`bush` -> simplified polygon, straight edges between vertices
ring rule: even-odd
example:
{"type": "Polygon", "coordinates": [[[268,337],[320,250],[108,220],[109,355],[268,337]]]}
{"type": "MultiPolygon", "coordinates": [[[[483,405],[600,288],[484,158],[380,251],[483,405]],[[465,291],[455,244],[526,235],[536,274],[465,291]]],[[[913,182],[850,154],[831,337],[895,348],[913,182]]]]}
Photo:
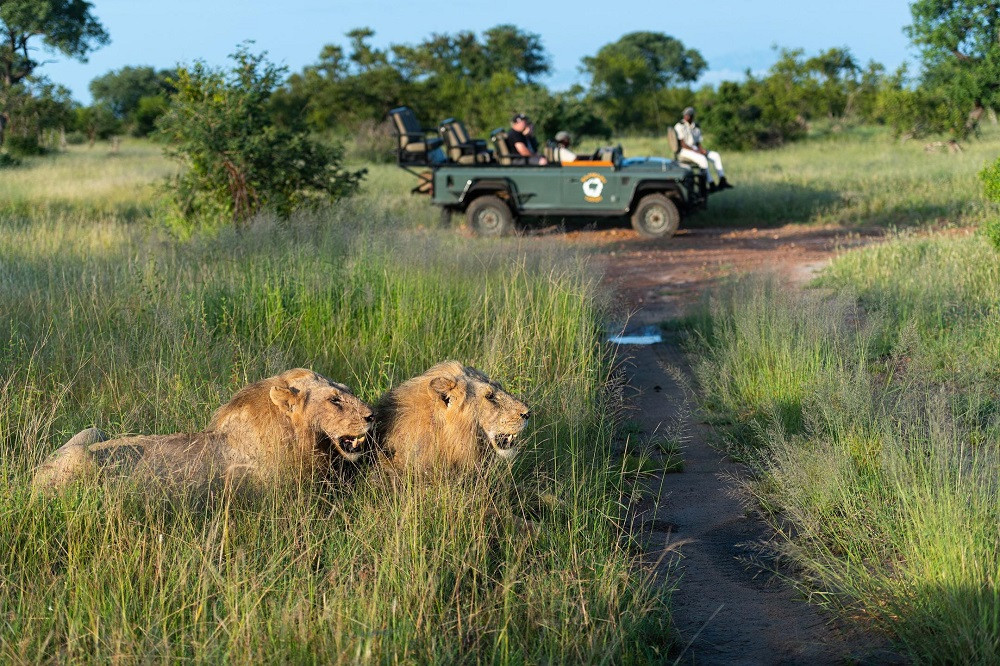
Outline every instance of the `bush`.
{"type": "MultiPolygon", "coordinates": [[[[990,200],[996,202],[1000,202],[1000,159],[984,168],[978,175],[984,184],[984,194],[990,200]]],[[[1000,250],[1000,218],[993,216],[986,221],[983,226],[983,232],[995,248],[1000,250]]]]}
{"type": "Polygon", "coordinates": [[[40,143],[36,135],[9,135],[4,144],[7,152],[16,157],[35,156],[46,154],[46,150],[40,143]]]}
{"type": "Polygon", "coordinates": [[[0,153],[0,169],[7,168],[12,168],[20,166],[22,164],[22,160],[7,153],[0,153]]]}
{"type": "Polygon", "coordinates": [[[254,55],[242,46],[231,57],[236,64],[230,72],[210,68],[200,61],[190,68],[180,67],[175,82],[177,90],[166,113],[158,120],[159,134],[168,141],[166,152],[188,168],[172,181],[172,190],[182,215],[189,220],[228,217],[239,226],[264,209],[271,209],[283,219],[302,206],[336,199],[355,192],[365,171],[346,171],[341,168],[344,150],[338,145],[321,144],[311,139],[301,118],[294,118],[279,127],[269,112],[269,101],[285,71],[265,61],[264,55],[254,55]]]}

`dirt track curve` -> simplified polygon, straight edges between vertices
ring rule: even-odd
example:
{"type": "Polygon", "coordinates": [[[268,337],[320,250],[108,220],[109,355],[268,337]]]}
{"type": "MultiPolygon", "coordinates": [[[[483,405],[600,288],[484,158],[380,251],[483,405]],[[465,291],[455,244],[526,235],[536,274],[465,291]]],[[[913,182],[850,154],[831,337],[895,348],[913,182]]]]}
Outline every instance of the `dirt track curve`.
{"type": "MultiPolygon", "coordinates": [[[[651,489],[659,492],[658,506],[651,500],[639,507],[635,524],[649,556],[665,553],[660,565],[676,587],[673,597],[675,625],[680,635],[679,662],[693,664],[790,664],[901,663],[882,638],[848,628],[811,604],[778,573],[774,561],[761,556],[760,546],[772,533],[740,495],[732,478],[742,473],[742,467],[711,446],[712,430],[699,416],[691,390],[693,379],[690,367],[676,340],[668,339],[656,345],[620,347],[629,379],[628,398],[643,436],[680,432],[683,436],[684,472],[650,480],[651,489]]],[[[772,272],[792,287],[800,286],[832,257],[837,248],[871,242],[873,234],[790,226],[774,230],[692,230],[667,241],[642,241],[629,230],[571,234],[570,241],[595,244],[606,265],[605,281],[620,294],[629,308],[628,329],[635,329],[676,317],[718,281],[735,272],[772,272]]]]}

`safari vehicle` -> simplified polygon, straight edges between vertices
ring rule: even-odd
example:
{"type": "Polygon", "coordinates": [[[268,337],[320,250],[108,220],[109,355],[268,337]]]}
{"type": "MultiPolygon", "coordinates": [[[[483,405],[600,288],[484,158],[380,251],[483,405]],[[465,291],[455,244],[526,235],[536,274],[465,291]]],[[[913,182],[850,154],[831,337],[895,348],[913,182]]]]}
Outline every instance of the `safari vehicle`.
{"type": "Polygon", "coordinates": [[[522,217],[620,218],[628,215],[636,232],[647,238],[669,237],[677,231],[682,216],[707,206],[706,175],[669,158],[653,157],[624,158],[621,147],[604,147],[571,163],[561,164],[550,159],[548,165],[528,165],[524,158],[509,153],[504,129],[495,130],[491,135],[492,150],[485,141],[472,139],[461,122],[449,117],[435,129],[422,129],[410,108],[401,106],[389,112],[397,135],[396,163],[420,179],[411,192],[430,195],[432,204],[441,207],[443,221],[458,213],[464,213],[471,229],[481,236],[501,236],[515,232],[522,217]]]}

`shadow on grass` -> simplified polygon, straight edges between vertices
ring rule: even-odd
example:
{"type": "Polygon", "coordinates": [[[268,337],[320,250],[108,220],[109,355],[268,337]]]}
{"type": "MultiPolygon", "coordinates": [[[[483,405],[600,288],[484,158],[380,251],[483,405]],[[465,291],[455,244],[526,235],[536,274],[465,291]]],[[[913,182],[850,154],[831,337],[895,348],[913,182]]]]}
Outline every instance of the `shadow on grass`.
{"type": "Polygon", "coordinates": [[[737,184],[736,187],[710,196],[707,208],[686,219],[684,225],[690,227],[774,227],[792,223],[808,223],[818,214],[833,210],[847,203],[842,193],[830,189],[811,187],[790,183],[752,184],[737,184]]]}

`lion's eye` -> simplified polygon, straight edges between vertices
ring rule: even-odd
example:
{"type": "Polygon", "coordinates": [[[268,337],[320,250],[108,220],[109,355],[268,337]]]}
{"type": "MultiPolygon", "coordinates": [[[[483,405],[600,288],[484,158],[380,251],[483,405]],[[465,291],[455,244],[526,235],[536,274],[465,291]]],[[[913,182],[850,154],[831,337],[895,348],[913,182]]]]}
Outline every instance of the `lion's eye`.
{"type": "Polygon", "coordinates": [[[338,406],[342,404],[342,399],[338,396],[334,396],[328,399],[333,404],[338,406]]]}
{"type": "Polygon", "coordinates": [[[491,391],[487,393],[486,393],[484,397],[486,399],[491,401],[495,399],[495,393],[491,391]]]}

